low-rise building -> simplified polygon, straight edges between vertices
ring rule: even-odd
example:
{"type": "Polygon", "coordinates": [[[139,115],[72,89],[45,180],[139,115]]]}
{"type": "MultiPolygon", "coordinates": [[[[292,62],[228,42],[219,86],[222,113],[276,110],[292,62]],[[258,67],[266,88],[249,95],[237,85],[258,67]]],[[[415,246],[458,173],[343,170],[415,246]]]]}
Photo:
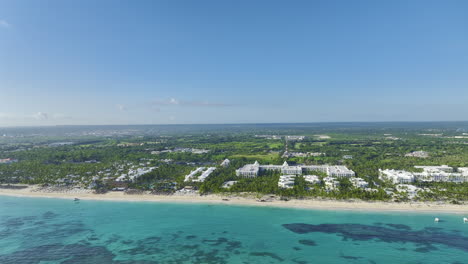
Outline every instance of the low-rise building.
{"type": "Polygon", "coordinates": [[[255,137],[259,138],[263,138],[273,140],[278,140],[282,139],[282,136],[276,135],[255,135],[255,137]]]}
{"type": "Polygon", "coordinates": [[[410,183],[415,181],[434,182],[453,182],[457,183],[464,182],[468,182],[468,170],[465,171],[464,168],[459,168],[458,172],[454,172],[453,168],[446,165],[442,165],[440,166],[416,166],[414,167],[424,170],[421,172],[411,172],[400,170],[379,170],[379,178],[386,180],[390,180],[394,183],[410,183]]]}
{"type": "Polygon", "coordinates": [[[184,181],[186,182],[190,181],[195,182],[204,182],[216,168],[214,167],[207,167],[209,168],[203,167],[198,167],[198,168],[192,171],[187,175],[186,176],[184,181]]]}
{"type": "Polygon", "coordinates": [[[130,170],[126,173],[122,174],[114,180],[117,182],[133,182],[139,177],[143,175],[152,171],[158,167],[149,167],[147,168],[139,168],[133,169],[135,168],[129,169],[130,170]]]}
{"type": "Polygon", "coordinates": [[[379,179],[384,180],[384,181],[388,180],[395,184],[400,183],[410,183],[414,182],[415,176],[410,172],[402,170],[393,170],[388,169],[384,170],[379,169],[379,179]]]}
{"type": "Polygon", "coordinates": [[[340,182],[334,177],[328,176],[330,177],[327,177],[323,178],[325,186],[326,191],[333,191],[339,188],[340,184],[340,182]]]}
{"type": "Polygon", "coordinates": [[[281,175],[278,182],[278,187],[282,188],[286,188],[289,189],[294,187],[296,175],[281,175]]]}
{"type": "Polygon", "coordinates": [[[18,161],[19,160],[8,158],[4,159],[0,159],[0,164],[10,164],[18,161]]]}
{"type": "Polygon", "coordinates": [[[231,188],[235,183],[236,185],[237,181],[226,181],[228,182],[224,182],[222,186],[222,188],[227,188],[225,189],[231,188]]]}
{"type": "Polygon", "coordinates": [[[298,136],[294,135],[290,135],[285,137],[287,139],[285,140],[294,141],[301,141],[305,139],[305,136],[298,136]]]}
{"type": "Polygon", "coordinates": [[[303,175],[304,179],[307,183],[314,184],[319,184],[321,182],[318,176],[314,175],[303,175]]]}
{"type": "Polygon", "coordinates": [[[460,167],[457,169],[459,173],[461,173],[462,176],[468,176],[468,167],[460,167]]]}
{"type": "Polygon", "coordinates": [[[177,147],[172,150],[168,149],[157,151],[151,151],[152,156],[153,155],[157,155],[165,153],[180,152],[186,153],[184,152],[186,152],[194,154],[205,154],[209,152],[210,150],[203,149],[187,148],[177,147]]]}
{"type": "Polygon", "coordinates": [[[423,169],[424,172],[437,172],[441,171],[449,173],[453,172],[453,168],[446,165],[442,165],[438,166],[414,166],[414,167],[419,169],[423,169]]]}
{"type": "Polygon", "coordinates": [[[429,157],[429,153],[425,151],[413,151],[415,152],[411,152],[404,155],[407,157],[412,157],[423,158],[427,158],[429,157]]]}
{"type": "Polygon", "coordinates": [[[403,184],[398,184],[400,185],[396,185],[396,190],[399,192],[407,193],[409,199],[411,199],[415,198],[422,189],[417,187],[413,185],[403,184]]]}
{"type": "Polygon", "coordinates": [[[317,152],[313,153],[309,152],[304,153],[302,152],[291,152],[285,151],[282,156],[282,158],[299,157],[310,157],[325,156],[325,153],[321,153],[317,152]]]}
{"type": "Polygon", "coordinates": [[[350,181],[354,187],[359,188],[367,188],[368,186],[368,182],[367,182],[361,178],[357,177],[353,178],[350,178],[350,181]]]}
{"type": "Polygon", "coordinates": [[[230,164],[230,160],[228,159],[226,159],[219,165],[223,167],[228,167],[230,164]]]}

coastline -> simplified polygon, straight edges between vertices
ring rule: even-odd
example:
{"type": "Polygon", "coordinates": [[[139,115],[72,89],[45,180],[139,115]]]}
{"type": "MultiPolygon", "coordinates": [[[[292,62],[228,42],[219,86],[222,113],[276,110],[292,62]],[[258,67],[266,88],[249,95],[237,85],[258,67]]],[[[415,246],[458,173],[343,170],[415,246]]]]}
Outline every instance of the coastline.
{"type": "Polygon", "coordinates": [[[37,198],[46,198],[67,199],[72,200],[76,198],[83,200],[108,201],[135,202],[150,202],[183,203],[188,204],[192,203],[203,204],[233,205],[240,206],[252,206],[320,210],[361,211],[388,212],[439,213],[462,214],[468,215],[468,205],[440,204],[425,202],[397,203],[391,202],[385,202],[349,201],[310,199],[292,199],[288,201],[274,200],[263,202],[259,202],[257,198],[252,195],[240,196],[227,195],[225,196],[213,194],[209,195],[164,195],[142,194],[126,194],[123,192],[110,192],[103,194],[96,194],[86,190],[76,189],[79,191],[59,192],[48,192],[40,191],[37,186],[29,185],[21,189],[12,189],[0,188],[0,196],[7,196],[37,198]]]}

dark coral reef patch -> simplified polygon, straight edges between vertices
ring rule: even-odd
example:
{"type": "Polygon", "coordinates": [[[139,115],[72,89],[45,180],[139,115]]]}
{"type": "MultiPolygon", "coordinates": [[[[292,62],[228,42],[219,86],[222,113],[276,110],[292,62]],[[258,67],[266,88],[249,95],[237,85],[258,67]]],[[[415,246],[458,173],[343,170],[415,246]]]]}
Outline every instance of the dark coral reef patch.
{"type": "Polygon", "coordinates": [[[337,234],[343,237],[345,240],[349,239],[356,241],[378,240],[383,242],[414,243],[422,246],[416,251],[421,252],[425,252],[438,249],[432,244],[439,244],[463,250],[468,252],[468,237],[463,236],[455,233],[446,233],[437,228],[427,228],[416,231],[412,231],[407,227],[403,225],[393,225],[389,224],[376,226],[372,225],[352,224],[322,224],[316,225],[301,223],[294,223],[292,224],[285,224],[282,226],[293,232],[300,234],[312,233],[317,232],[331,234],[337,234]]]}

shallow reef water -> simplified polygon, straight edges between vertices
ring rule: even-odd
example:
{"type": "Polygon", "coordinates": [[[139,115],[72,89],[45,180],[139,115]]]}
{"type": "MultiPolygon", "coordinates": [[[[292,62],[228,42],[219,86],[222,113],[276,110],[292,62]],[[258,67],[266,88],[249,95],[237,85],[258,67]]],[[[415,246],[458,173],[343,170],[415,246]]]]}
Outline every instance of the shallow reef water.
{"type": "Polygon", "coordinates": [[[147,203],[124,202],[84,201],[77,203],[67,200],[53,199],[0,197],[0,263],[5,264],[101,263],[108,264],[203,263],[215,264],[232,263],[295,263],[299,264],[324,263],[468,263],[468,224],[463,224],[460,215],[438,214],[443,223],[434,223],[432,214],[313,211],[309,210],[193,204],[147,203]]]}

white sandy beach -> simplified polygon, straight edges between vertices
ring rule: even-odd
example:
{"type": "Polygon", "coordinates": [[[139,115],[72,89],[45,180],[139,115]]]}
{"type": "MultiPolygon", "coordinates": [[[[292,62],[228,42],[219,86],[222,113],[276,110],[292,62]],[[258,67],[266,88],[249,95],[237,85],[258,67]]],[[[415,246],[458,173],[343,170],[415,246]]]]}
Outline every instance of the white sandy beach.
{"type": "Polygon", "coordinates": [[[26,188],[18,189],[12,189],[0,188],[0,195],[23,197],[35,197],[50,198],[71,199],[78,198],[82,200],[124,201],[159,202],[196,203],[217,204],[251,206],[264,206],[324,210],[344,210],[367,211],[391,211],[414,212],[434,212],[464,214],[468,215],[468,205],[456,205],[450,204],[414,202],[408,203],[378,202],[354,201],[344,201],[313,199],[306,199],[302,200],[294,199],[287,201],[282,201],[278,199],[271,199],[261,203],[258,198],[252,195],[236,196],[204,195],[155,195],[147,193],[139,194],[126,194],[123,192],[110,192],[103,194],[96,194],[89,190],[79,189],[72,189],[64,191],[56,190],[45,190],[36,186],[27,186],[26,188]]]}

